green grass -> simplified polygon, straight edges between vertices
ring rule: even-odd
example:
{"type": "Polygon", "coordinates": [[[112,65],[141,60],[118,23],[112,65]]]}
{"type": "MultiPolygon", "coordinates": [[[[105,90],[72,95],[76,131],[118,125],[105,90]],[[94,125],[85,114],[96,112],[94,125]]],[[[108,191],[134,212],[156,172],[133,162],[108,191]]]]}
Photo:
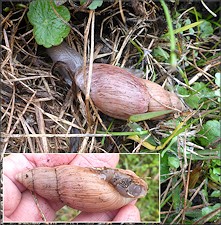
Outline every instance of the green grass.
{"type": "MultiPolygon", "coordinates": [[[[221,167],[220,158],[221,154],[220,137],[220,67],[220,50],[217,49],[220,44],[220,39],[217,32],[220,27],[220,19],[201,12],[199,8],[197,10],[194,6],[184,11],[178,10],[172,14],[173,27],[177,28],[175,32],[178,65],[177,66],[177,76],[181,75],[180,81],[185,82],[176,87],[178,92],[187,105],[189,110],[193,112],[192,116],[183,127],[179,135],[171,140],[171,142],[161,153],[161,221],[170,224],[189,224],[220,223],[220,213],[221,207],[220,203],[221,167]],[[218,41],[213,40],[216,36],[218,41]],[[183,29],[189,27],[189,30],[183,29]],[[194,27],[197,23],[198,27],[194,27]]],[[[154,51],[158,54],[154,56],[161,60],[165,53],[161,54],[161,59],[159,56],[160,51],[154,51]]],[[[218,15],[221,9],[220,7],[214,12],[218,15]]],[[[168,58],[164,58],[163,61],[169,63],[168,58]]],[[[169,44],[174,45],[170,38],[169,44]]],[[[167,121],[163,124],[166,126],[169,121],[167,121]]]]}

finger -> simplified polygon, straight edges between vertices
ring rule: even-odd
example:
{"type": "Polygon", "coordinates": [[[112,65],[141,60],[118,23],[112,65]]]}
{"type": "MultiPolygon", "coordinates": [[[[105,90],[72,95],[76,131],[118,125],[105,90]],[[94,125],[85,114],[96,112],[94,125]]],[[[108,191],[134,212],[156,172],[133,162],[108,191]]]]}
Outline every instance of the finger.
{"type": "MultiPolygon", "coordinates": [[[[9,218],[14,221],[31,222],[36,221],[43,221],[42,215],[39,210],[34,200],[33,201],[34,196],[27,190],[24,192],[23,192],[21,200],[15,212],[11,214],[9,218]]],[[[55,210],[50,206],[46,200],[39,196],[37,196],[37,200],[39,207],[43,213],[46,220],[47,221],[53,221],[55,217],[55,210]]]]}
{"type": "Polygon", "coordinates": [[[18,205],[21,199],[21,193],[17,187],[9,178],[4,175],[3,176],[3,184],[4,202],[4,215],[8,217],[9,216],[14,212],[18,205]]]}
{"type": "MultiPolygon", "coordinates": [[[[25,170],[33,168],[36,166],[54,166],[58,165],[67,164],[71,162],[83,166],[94,166],[92,167],[100,166],[115,167],[119,159],[119,155],[117,154],[60,154],[29,154],[17,155],[13,154],[4,158],[4,167],[3,165],[5,175],[12,179],[12,180],[21,192],[25,190],[24,187],[15,180],[15,174],[25,170]]],[[[47,204],[53,211],[59,209],[61,206],[61,204],[54,203],[52,204],[47,204]]],[[[15,219],[19,211],[13,214],[15,219]]],[[[33,195],[32,198],[29,198],[33,204],[33,195]]],[[[36,214],[39,215],[38,209],[36,214]]],[[[23,203],[20,202],[19,206],[23,203]]],[[[41,204],[45,205],[44,202],[41,204]]],[[[31,203],[27,203],[27,205],[29,204],[31,203]]],[[[41,202],[41,200],[38,201],[41,202]]]]}
{"type": "Polygon", "coordinates": [[[119,210],[115,210],[110,212],[97,213],[93,213],[81,212],[78,216],[77,215],[73,221],[76,222],[109,222],[113,220],[113,218],[117,215],[118,211],[119,210]]]}
{"type": "Polygon", "coordinates": [[[61,153],[45,154],[41,153],[43,154],[36,153],[38,154],[24,154],[25,157],[30,161],[37,167],[44,166],[52,167],[55,166],[63,165],[67,165],[78,155],[76,154],[65,154],[61,153]]]}
{"type": "Polygon", "coordinates": [[[84,154],[77,154],[77,155],[71,163],[72,164],[85,167],[85,166],[92,167],[105,167],[103,166],[110,167],[115,167],[117,164],[119,160],[119,154],[117,153],[88,153],[84,154]]]}
{"type": "MultiPolygon", "coordinates": [[[[73,221],[76,222],[88,222],[86,221],[95,222],[109,222],[113,221],[113,219],[117,218],[116,216],[118,215],[121,210],[125,211],[124,207],[120,208],[122,209],[116,210],[105,212],[97,213],[93,213],[81,212],[78,216],[77,215],[73,221]]],[[[135,201],[134,201],[129,204],[133,206],[137,202],[135,201]]],[[[127,212],[127,207],[126,210],[127,212]]],[[[139,211],[138,212],[139,214],[139,211]]]]}
{"type": "Polygon", "coordinates": [[[131,204],[129,204],[121,208],[116,216],[114,217],[113,222],[140,222],[140,214],[138,209],[135,205],[131,204]]]}
{"type": "MultiPolygon", "coordinates": [[[[17,200],[22,198],[21,197],[21,193],[25,191],[27,189],[15,179],[16,174],[17,174],[24,171],[28,169],[34,168],[37,164],[41,165],[46,165],[47,162],[50,165],[68,164],[75,156],[76,155],[69,155],[65,156],[53,154],[50,155],[46,154],[39,154],[41,155],[35,154],[12,154],[9,156],[4,157],[3,162],[3,173],[5,177],[3,185],[4,190],[6,190],[4,193],[4,204],[5,208],[4,213],[8,216],[16,210],[17,210],[18,204],[22,204],[17,200]],[[16,199],[16,201],[11,201],[11,197],[16,199]],[[20,192],[19,194],[17,193],[20,192]]],[[[58,202],[50,202],[52,203],[48,203],[48,204],[54,211],[59,209],[65,204],[58,202]]],[[[32,197],[31,201],[34,201],[32,197]]]]}
{"type": "Polygon", "coordinates": [[[8,217],[4,215],[3,220],[5,222],[15,222],[12,220],[8,217]]]}

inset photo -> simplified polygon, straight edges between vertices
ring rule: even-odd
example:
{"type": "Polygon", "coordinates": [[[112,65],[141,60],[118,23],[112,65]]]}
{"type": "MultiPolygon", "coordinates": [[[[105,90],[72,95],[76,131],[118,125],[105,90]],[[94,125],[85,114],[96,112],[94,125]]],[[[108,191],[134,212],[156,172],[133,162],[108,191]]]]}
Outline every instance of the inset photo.
{"type": "Polygon", "coordinates": [[[3,198],[4,222],[91,222],[160,222],[159,213],[159,154],[129,154],[107,153],[67,154],[36,154],[13,154],[5,155],[3,162],[3,198]]]}

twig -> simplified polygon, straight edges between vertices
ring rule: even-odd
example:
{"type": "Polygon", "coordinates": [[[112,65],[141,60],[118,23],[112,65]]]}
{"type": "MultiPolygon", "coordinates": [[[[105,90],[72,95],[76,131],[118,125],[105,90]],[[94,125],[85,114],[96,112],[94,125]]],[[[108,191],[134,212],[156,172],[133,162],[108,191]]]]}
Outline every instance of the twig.
{"type": "MultiPolygon", "coordinates": [[[[86,99],[85,98],[86,106],[86,110],[87,118],[89,129],[90,131],[91,123],[91,118],[89,106],[89,98],[90,88],[92,72],[92,66],[91,59],[93,63],[93,53],[90,58],[89,73],[91,74],[87,74],[86,65],[87,51],[87,47],[89,32],[92,19],[94,16],[94,11],[92,10],[90,10],[89,16],[86,28],[84,34],[84,63],[83,70],[84,78],[84,82],[86,93],[85,95],[86,99]]],[[[91,42],[91,49],[92,47],[94,51],[94,42],[93,40],[93,45],[91,42]]],[[[92,37],[93,33],[91,30],[91,35],[92,37]]],[[[92,23],[94,23],[94,18],[93,21],[92,23]]],[[[94,25],[93,26],[94,28],[94,25]]]]}
{"type": "MultiPolygon", "coordinates": [[[[38,123],[39,133],[43,134],[47,133],[45,131],[45,127],[44,118],[42,113],[41,110],[38,109],[41,108],[40,102],[36,102],[35,105],[35,111],[37,123],[38,123]]],[[[49,151],[47,140],[47,138],[43,136],[39,139],[41,140],[42,147],[45,153],[48,153],[49,151]]]]}
{"type": "Polygon", "coordinates": [[[217,17],[217,15],[210,9],[209,8],[204,2],[205,1],[201,0],[202,5],[206,8],[206,10],[210,13],[215,17],[217,17]]]}
{"type": "Polygon", "coordinates": [[[39,211],[42,218],[45,222],[47,221],[45,216],[40,206],[36,195],[34,194],[36,193],[31,192],[34,199],[36,205],[39,211]]]}
{"type": "Polygon", "coordinates": [[[109,134],[92,134],[88,133],[82,134],[65,134],[67,133],[63,134],[39,134],[41,133],[37,134],[11,134],[1,133],[1,137],[3,138],[7,138],[3,141],[6,142],[8,141],[6,140],[10,138],[14,138],[31,137],[43,137],[52,138],[56,137],[61,138],[61,137],[65,138],[72,137],[109,137],[113,135],[109,134]]]}

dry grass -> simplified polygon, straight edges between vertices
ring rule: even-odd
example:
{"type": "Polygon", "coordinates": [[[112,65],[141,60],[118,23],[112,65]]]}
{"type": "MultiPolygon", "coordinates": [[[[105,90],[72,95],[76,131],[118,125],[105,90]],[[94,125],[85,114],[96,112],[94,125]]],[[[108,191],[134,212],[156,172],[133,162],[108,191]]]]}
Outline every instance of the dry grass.
{"type": "MultiPolygon", "coordinates": [[[[2,63],[1,67],[2,77],[2,136],[3,152],[70,152],[69,143],[69,137],[76,137],[73,142],[82,143],[78,146],[79,152],[85,152],[120,151],[122,142],[122,138],[118,138],[108,137],[105,146],[101,146],[101,138],[96,137],[104,137],[109,135],[96,134],[97,129],[106,129],[112,119],[102,115],[100,117],[93,104],[88,97],[84,98],[81,93],[78,93],[75,100],[71,90],[67,85],[60,77],[52,75],[50,69],[52,65],[49,57],[45,54],[45,50],[37,45],[32,34],[31,26],[27,26],[27,19],[26,14],[28,10],[28,4],[18,11],[15,4],[3,4],[3,8],[9,6],[12,10],[8,13],[3,13],[2,18],[3,38],[2,49],[2,63]],[[90,101],[90,109],[88,110],[88,102],[90,101]]],[[[100,11],[97,11],[96,15],[92,15],[85,19],[83,15],[89,15],[86,9],[73,6],[72,11],[75,25],[71,24],[73,28],[66,41],[71,45],[79,50],[85,58],[93,58],[88,56],[95,44],[94,57],[96,62],[110,63],[118,66],[134,68],[140,56],[136,49],[131,46],[130,41],[135,40],[139,47],[149,46],[148,49],[152,46],[154,41],[159,33],[158,22],[156,15],[158,8],[154,3],[146,4],[144,8],[136,9],[136,15],[128,11],[128,4],[124,5],[124,11],[121,4],[113,3],[109,4],[100,11]],[[124,22],[126,18],[132,26],[130,28],[124,22]],[[74,18],[79,13],[79,21],[74,18]],[[95,26],[94,31],[90,28],[95,26]],[[91,34],[94,33],[95,39],[91,34]],[[82,32],[84,27],[87,28],[82,32]]],[[[115,121],[111,130],[124,131],[129,129],[123,121],[115,121]]]]}

